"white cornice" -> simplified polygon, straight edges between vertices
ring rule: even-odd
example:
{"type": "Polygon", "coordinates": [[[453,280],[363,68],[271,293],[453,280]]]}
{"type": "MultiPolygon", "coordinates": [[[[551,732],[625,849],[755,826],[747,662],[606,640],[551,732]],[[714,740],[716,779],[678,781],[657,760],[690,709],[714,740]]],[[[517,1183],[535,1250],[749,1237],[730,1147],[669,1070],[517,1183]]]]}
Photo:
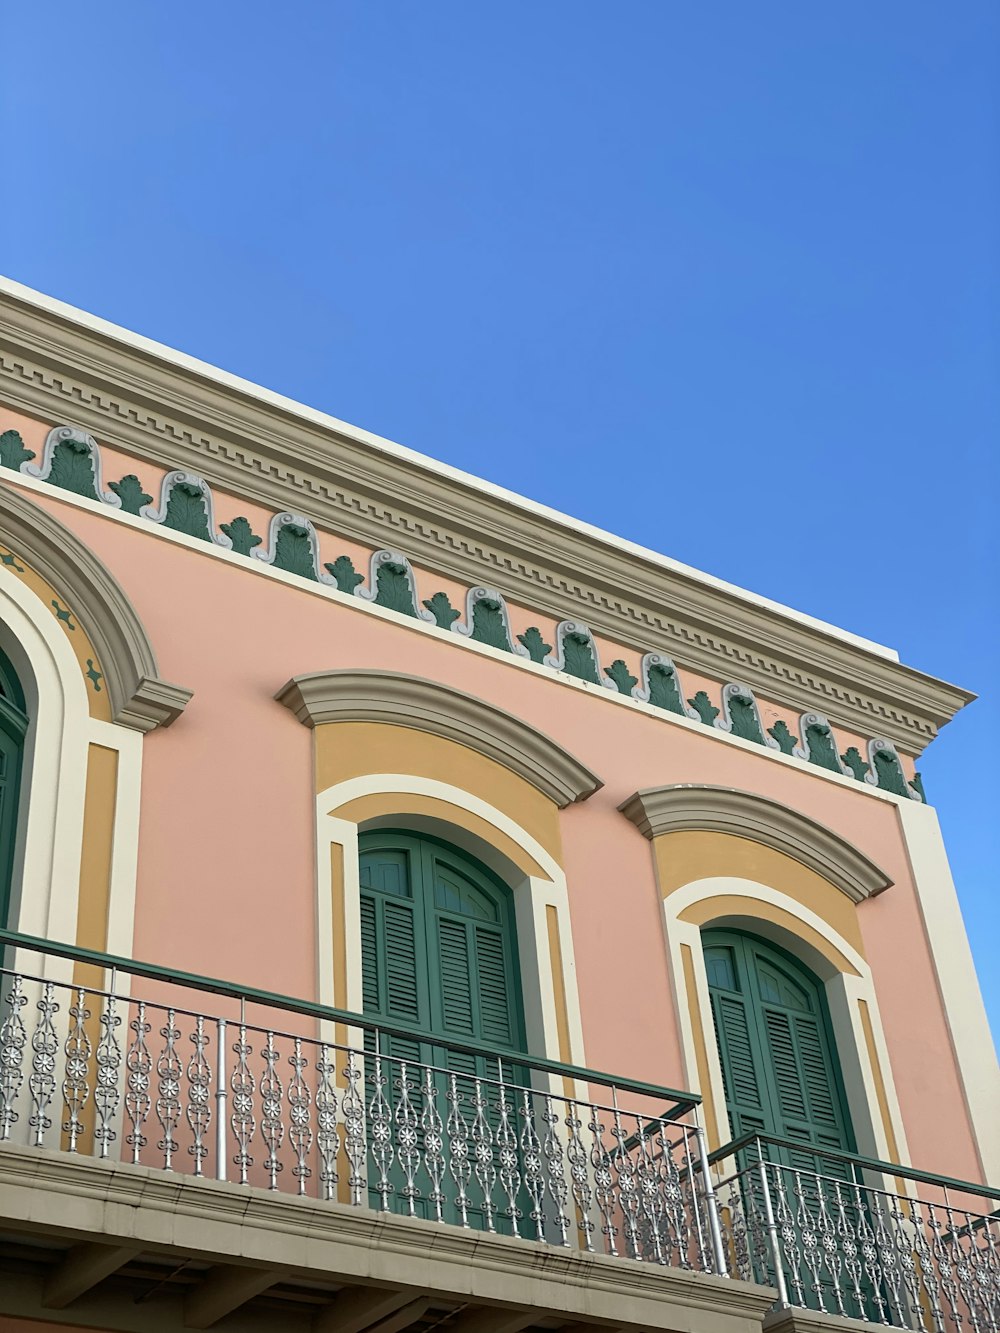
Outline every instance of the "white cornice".
{"type": "Polygon", "coordinates": [[[798,711],[816,711],[856,733],[884,735],[916,754],[972,695],[898,663],[895,653],[558,513],[13,283],[0,278],[0,392],[14,407],[55,422],[73,421],[119,449],[166,467],[194,470],[215,485],[275,510],[303,511],[320,526],[368,545],[398,547],[417,563],[469,584],[484,583],[546,616],[584,620],[596,632],[636,650],[671,653],[679,664],[722,680],[737,679],[798,711]]]}

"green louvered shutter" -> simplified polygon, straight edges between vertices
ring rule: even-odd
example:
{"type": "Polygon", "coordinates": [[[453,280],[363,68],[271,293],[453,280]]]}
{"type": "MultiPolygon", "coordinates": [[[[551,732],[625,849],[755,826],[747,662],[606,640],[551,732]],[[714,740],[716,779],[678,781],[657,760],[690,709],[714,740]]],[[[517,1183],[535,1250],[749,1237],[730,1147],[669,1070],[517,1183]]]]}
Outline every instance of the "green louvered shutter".
{"type": "Polygon", "coordinates": [[[722,944],[710,948],[706,941],[705,956],[710,983],[710,997],[730,1122],[734,1136],[755,1132],[766,1132],[769,1125],[769,1111],[765,1081],[761,1076],[760,1060],[756,1042],[755,1023],[748,996],[740,992],[741,975],[733,947],[722,944]]]}
{"type": "MultiPolygon", "coordinates": [[[[765,943],[731,932],[710,931],[704,937],[706,967],[730,1119],[735,1136],[757,1130],[814,1147],[850,1150],[851,1137],[820,983],[796,963],[765,943]]],[[[815,1168],[819,1161],[814,1153],[806,1153],[796,1164],[815,1168]]]]}
{"type": "MultiPolygon", "coordinates": [[[[476,1077],[488,1120],[496,1130],[499,1123],[498,1097],[491,1081],[498,1075],[497,1061],[471,1051],[458,1051],[448,1044],[453,1041],[523,1051],[524,1031],[517,983],[517,955],[512,902],[508,891],[476,863],[432,840],[388,831],[364,835],[361,848],[361,930],[365,1014],[419,1025],[427,1038],[418,1044],[395,1038],[383,1045],[394,1057],[419,1060],[455,1075],[460,1111],[470,1126],[475,1116],[476,1077]]],[[[436,1076],[438,1110],[447,1118],[449,1078],[444,1072],[436,1076]]],[[[470,1226],[486,1225],[483,1211],[473,1203],[467,1214],[470,1226]]],[[[507,1064],[504,1078],[525,1081],[526,1071],[507,1064]]],[[[506,1229],[502,1216],[494,1222],[502,1230],[506,1229]]]]}
{"type": "Polygon", "coordinates": [[[16,839],[22,767],[23,744],[28,723],[23,692],[11,665],[4,655],[0,652],[0,926],[8,925],[14,850],[16,839]]]}

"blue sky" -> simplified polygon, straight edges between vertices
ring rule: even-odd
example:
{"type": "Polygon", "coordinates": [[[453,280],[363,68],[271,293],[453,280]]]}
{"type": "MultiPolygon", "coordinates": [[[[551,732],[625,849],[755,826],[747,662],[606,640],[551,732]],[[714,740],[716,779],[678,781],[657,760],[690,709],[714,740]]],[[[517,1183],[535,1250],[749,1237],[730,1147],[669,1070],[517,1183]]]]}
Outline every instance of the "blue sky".
{"type": "Polygon", "coordinates": [[[898,648],[905,661],[984,696],[944,731],[921,766],[932,802],[938,806],[995,1031],[1000,1031],[1000,895],[998,891],[997,442],[1000,437],[1000,9],[984,0],[817,4],[476,0],[333,0],[278,9],[260,4],[9,5],[0,24],[5,191],[0,214],[0,268],[18,280],[749,588],[898,648]]]}

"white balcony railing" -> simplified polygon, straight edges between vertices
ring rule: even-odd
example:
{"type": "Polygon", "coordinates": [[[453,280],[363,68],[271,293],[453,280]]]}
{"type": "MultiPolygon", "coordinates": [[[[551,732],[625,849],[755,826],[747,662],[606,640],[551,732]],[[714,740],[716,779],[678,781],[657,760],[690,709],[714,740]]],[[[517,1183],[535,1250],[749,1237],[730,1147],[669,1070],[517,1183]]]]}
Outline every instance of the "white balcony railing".
{"type": "Polygon", "coordinates": [[[350,1207],[376,1209],[541,1242],[708,1273],[725,1273],[724,1254],[702,1132],[691,1117],[696,1097],[553,1062],[442,1039],[329,1008],[1,932],[16,960],[43,957],[44,963],[3,969],[0,1021],[0,1141],[49,1150],[306,1196],[350,1207]]]}
{"type": "Polygon", "coordinates": [[[711,1154],[727,1173],[716,1189],[732,1275],[778,1288],[779,1303],[899,1328],[948,1333],[961,1329],[994,1333],[1000,1326],[1000,1191],[884,1162],[767,1136],[750,1135],[711,1154]]]}

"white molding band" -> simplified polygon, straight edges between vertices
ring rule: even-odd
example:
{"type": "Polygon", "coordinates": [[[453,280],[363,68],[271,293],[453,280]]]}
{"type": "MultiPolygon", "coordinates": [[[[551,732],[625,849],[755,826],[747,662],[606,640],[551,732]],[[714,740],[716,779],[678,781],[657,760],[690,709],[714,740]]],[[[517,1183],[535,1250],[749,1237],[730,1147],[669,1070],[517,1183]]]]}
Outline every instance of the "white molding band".
{"type": "Polygon", "coordinates": [[[746,838],[790,856],[834,885],[856,904],[883,891],[893,884],[882,870],[848,841],[815,820],[783,804],[748,791],[704,784],[678,784],[639,790],[617,808],[649,839],[678,831],[711,831],[746,838]]]}

